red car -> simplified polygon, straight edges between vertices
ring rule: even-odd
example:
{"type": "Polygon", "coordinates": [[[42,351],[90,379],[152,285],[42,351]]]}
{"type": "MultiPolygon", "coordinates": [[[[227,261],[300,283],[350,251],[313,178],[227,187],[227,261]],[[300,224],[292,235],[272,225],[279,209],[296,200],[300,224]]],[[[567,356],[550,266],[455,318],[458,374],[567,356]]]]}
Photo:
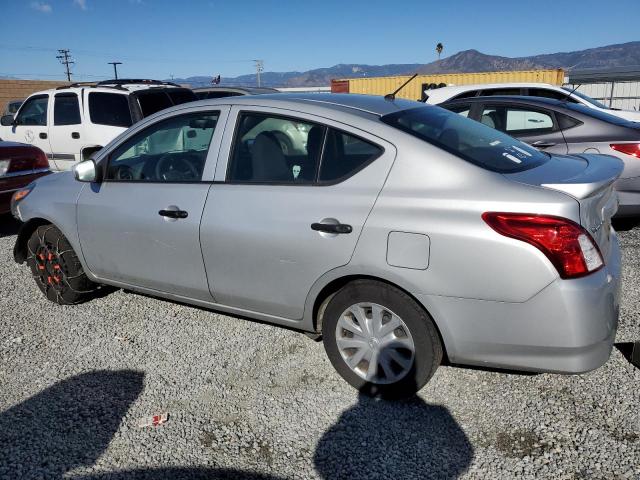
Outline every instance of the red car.
{"type": "Polygon", "coordinates": [[[13,193],[17,190],[27,185],[37,178],[50,173],[48,160],[45,153],[40,149],[34,146],[20,143],[0,141],[0,214],[8,213],[10,210],[10,203],[13,193]]]}

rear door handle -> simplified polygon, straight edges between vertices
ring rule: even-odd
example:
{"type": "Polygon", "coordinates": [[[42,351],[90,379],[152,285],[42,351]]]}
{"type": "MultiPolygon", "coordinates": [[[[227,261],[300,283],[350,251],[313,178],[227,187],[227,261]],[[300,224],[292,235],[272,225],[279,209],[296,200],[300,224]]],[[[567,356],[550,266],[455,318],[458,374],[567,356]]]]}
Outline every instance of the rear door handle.
{"type": "Polygon", "coordinates": [[[310,225],[312,230],[321,232],[337,234],[348,234],[352,232],[352,226],[347,224],[338,224],[318,223],[314,223],[310,225]]]}
{"type": "Polygon", "coordinates": [[[42,132],[40,133],[39,134],[39,138],[42,139],[47,139],[47,133],[42,132]]]}
{"type": "Polygon", "coordinates": [[[79,132],[72,132],[71,135],[72,138],[75,139],[79,139],[80,137],[80,136],[79,132]]]}
{"type": "Polygon", "coordinates": [[[169,210],[163,209],[158,212],[160,216],[176,219],[184,219],[188,217],[188,212],[183,210],[169,210]]]}
{"type": "Polygon", "coordinates": [[[556,143],[552,142],[542,141],[544,140],[541,140],[531,143],[531,146],[533,146],[537,148],[546,148],[551,147],[556,145],[556,143]]]}

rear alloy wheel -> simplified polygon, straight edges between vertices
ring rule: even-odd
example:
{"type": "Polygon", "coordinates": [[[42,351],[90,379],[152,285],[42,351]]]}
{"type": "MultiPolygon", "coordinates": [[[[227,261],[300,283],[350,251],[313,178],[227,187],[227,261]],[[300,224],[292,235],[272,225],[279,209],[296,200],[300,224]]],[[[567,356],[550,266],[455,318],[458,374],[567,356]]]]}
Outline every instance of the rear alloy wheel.
{"type": "Polygon", "coordinates": [[[27,261],[37,285],[49,300],[61,305],[76,304],[91,299],[100,286],[88,279],[75,252],[66,238],[59,229],[52,225],[44,225],[37,228],[29,239],[27,261]]]}
{"type": "Polygon", "coordinates": [[[326,352],[337,371],[354,387],[367,395],[386,398],[401,398],[413,395],[425,385],[434,373],[442,359],[442,348],[438,334],[431,318],[413,299],[399,289],[380,282],[363,280],[349,283],[331,299],[323,316],[323,337],[326,352]]]}

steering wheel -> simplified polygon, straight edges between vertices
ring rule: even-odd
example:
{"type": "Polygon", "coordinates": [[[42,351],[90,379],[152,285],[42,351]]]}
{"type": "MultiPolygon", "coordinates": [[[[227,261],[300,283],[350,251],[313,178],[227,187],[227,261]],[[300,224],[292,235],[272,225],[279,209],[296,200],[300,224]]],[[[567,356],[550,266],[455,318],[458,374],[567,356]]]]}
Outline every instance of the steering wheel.
{"type": "Polygon", "coordinates": [[[172,154],[164,154],[157,160],[155,171],[157,179],[165,180],[169,181],[174,180],[196,180],[201,176],[191,160],[196,160],[195,155],[175,156],[172,154]]]}
{"type": "Polygon", "coordinates": [[[127,165],[122,165],[117,168],[116,173],[115,175],[117,180],[129,180],[129,181],[134,179],[133,170],[127,165]]]}

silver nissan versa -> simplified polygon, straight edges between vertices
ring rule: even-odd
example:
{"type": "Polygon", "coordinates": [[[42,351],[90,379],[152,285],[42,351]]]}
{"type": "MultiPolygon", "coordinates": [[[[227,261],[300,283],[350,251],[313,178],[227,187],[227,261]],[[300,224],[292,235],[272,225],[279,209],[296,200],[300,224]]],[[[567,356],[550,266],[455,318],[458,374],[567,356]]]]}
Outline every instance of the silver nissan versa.
{"type": "Polygon", "coordinates": [[[600,155],[552,156],[484,125],[437,107],[362,95],[280,94],[205,100],[167,109],[134,125],[89,160],[76,165],[74,172],[46,176],[15,194],[12,209],[23,222],[14,251],[16,262],[27,262],[39,288],[53,303],[72,304],[88,300],[106,284],[322,335],[326,352],[337,371],[354,387],[372,396],[406,397],[425,385],[445,356],[450,363],[575,374],[597,368],[609,358],[617,326],[621,251],[610,220],[618,208],[613,183],[623,170],[620,159],[600,155]]]}

